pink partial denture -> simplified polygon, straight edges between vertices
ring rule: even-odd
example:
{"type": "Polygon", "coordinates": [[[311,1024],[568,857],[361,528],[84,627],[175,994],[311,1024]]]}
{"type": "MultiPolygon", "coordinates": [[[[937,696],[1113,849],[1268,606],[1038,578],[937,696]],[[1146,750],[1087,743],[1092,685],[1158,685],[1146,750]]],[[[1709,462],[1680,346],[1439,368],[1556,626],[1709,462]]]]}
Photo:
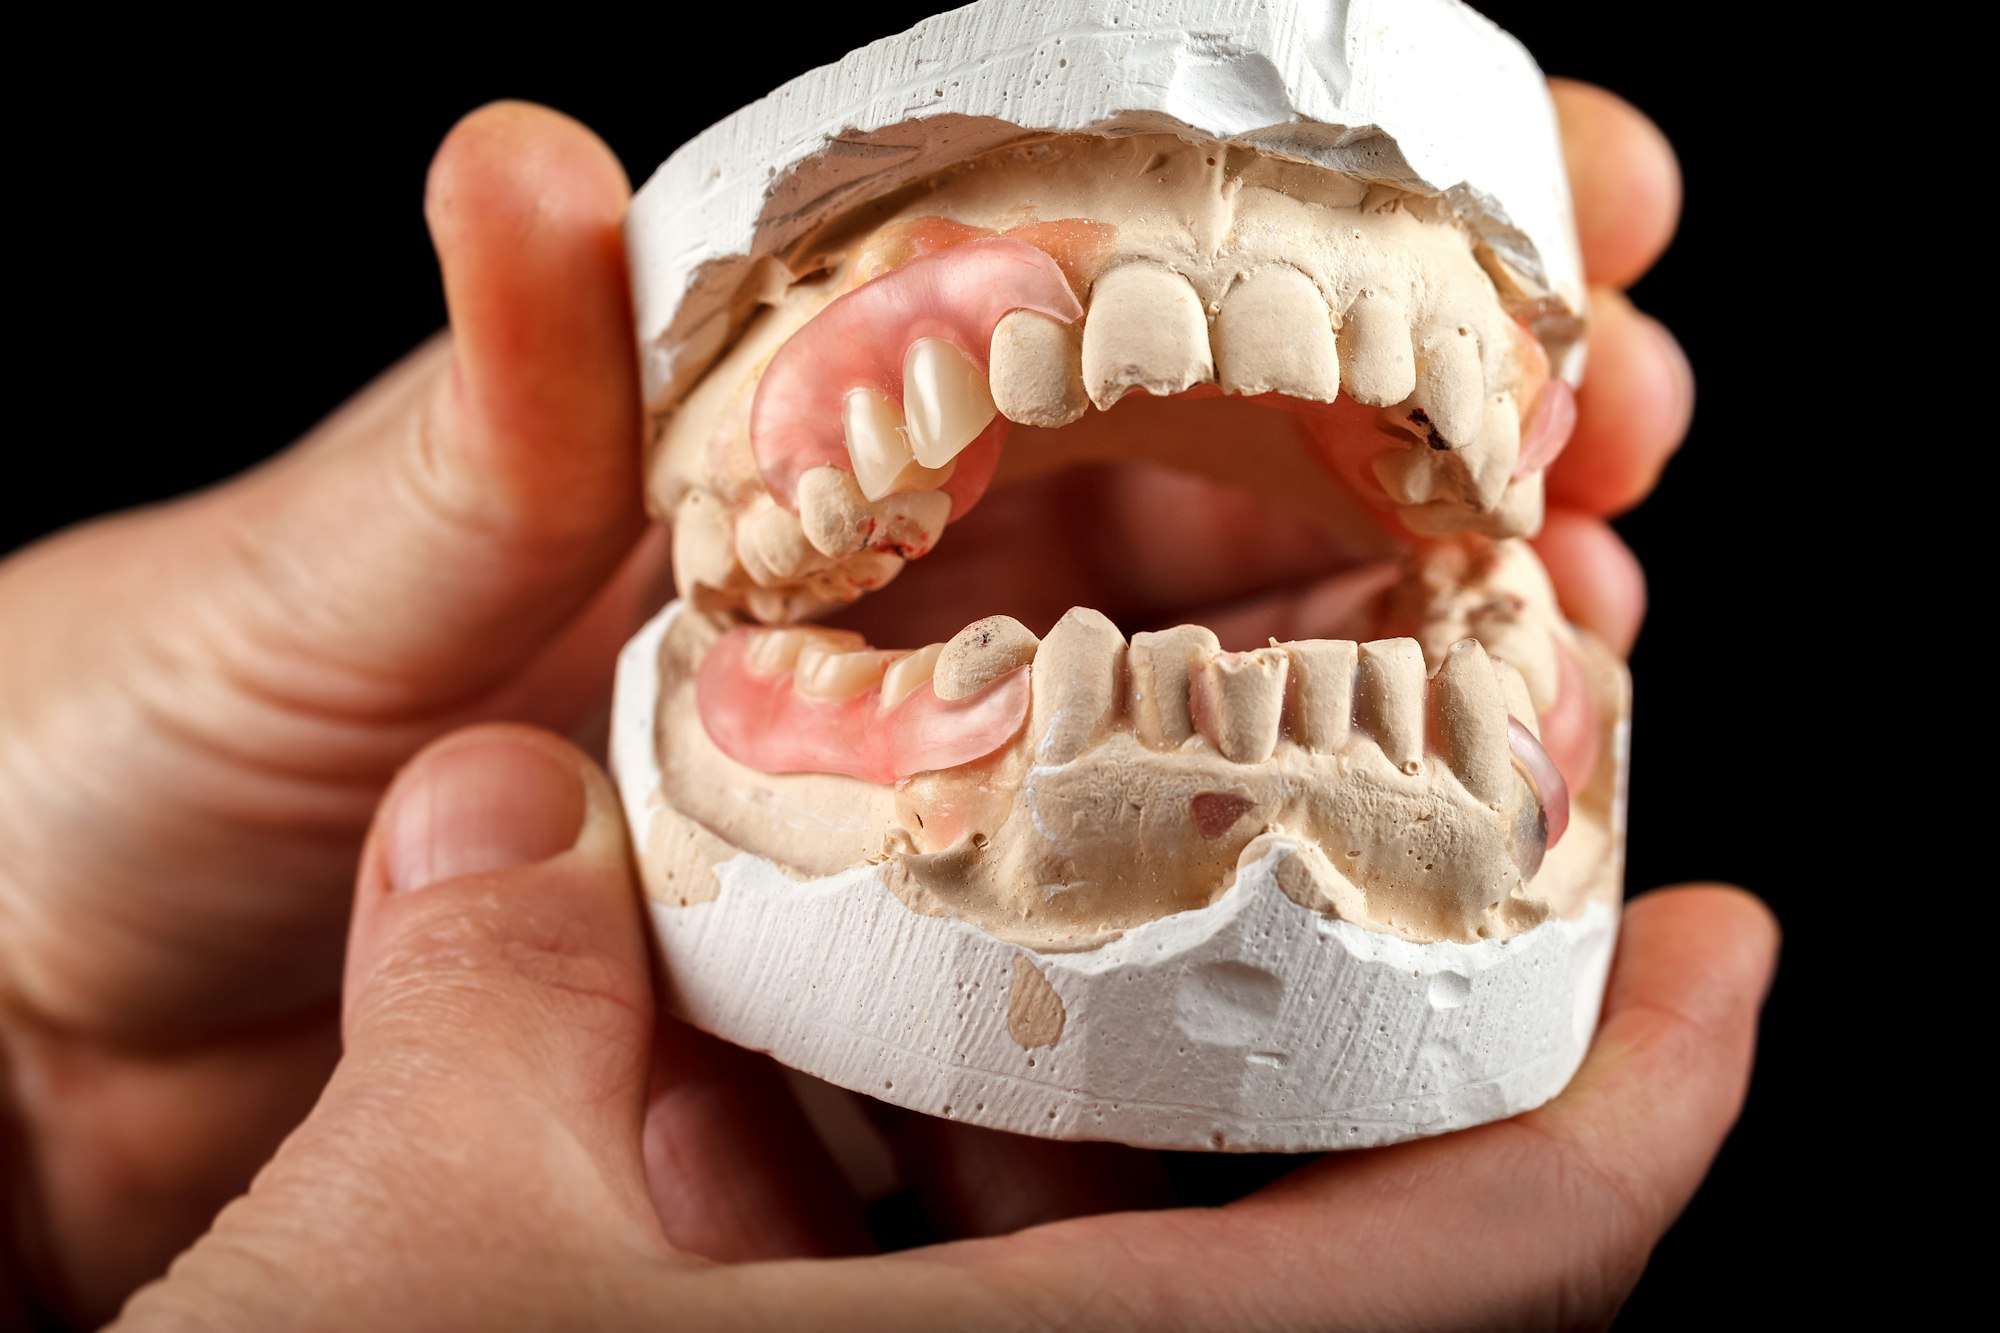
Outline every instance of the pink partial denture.
{"type": "Polygon", "coordinates": [[[1569,819],[1569,789],[1561,771],[1532,733],[1517,719],[1509,717],[1508,724],[1510,748],[1515,759],[1527,773],[1541,806],[1544,824],[1545,846],[1553,849],[1566,830],[1569,819]]]}
{"type": "MultiPolygon", "coordinates": [[[[795,510],[799,476],[824,464],[852,470],[841,423],[844,397],[855,388],[870,388],[901,404],[904,355],[913,341],[934,337],[950,342],[986,374],[993,329],[1007,313],[1025,308],[1069,324],[1084,313],[1055,259],[1024,241],[995,237],[973,241],[909,261],[832,302],[780,347],[759,383],[752,409],[751,440],[765,486],[782,505],[795,510]]],[[[954,519],[973,506],[991,479],[1007,423],[997,416],[991,426],[959,455],[957,469],[943,489],[952,499],[954,519]]]]}
{"type": "Polygon", "coordinates": [[[844,700],[818,698],[797,694],[790,671],[766,675],[750,670],[745,654],[753,636],[767,631],[741,627],[723,636],[707,653],[697,678],[697,705],[710,740],[730,758],[762,772],[839,774],[885,785],[917,773],[950,768],[985,757],[1006,744],[1024,724],[1029,706],[1029,666],[1018,667],[967,698],[941,701],[927,681],[891,707],[882,708],[879,690],[871,689],[844,700]]]}

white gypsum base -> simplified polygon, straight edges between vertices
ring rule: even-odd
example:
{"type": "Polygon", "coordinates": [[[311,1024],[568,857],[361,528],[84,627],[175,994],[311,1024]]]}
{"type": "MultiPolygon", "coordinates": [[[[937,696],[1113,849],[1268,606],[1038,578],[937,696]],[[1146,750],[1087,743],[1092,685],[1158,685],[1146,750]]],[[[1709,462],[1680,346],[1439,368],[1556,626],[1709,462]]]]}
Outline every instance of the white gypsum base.
{"type": "MultiPolygon", "coordinates": [[[[1497,1120],[1540,1105],[1563,1088],[1580,1062],[1593,1031],[1616,932],[1616,909],[1594,902],[1575,920],[1553,920],[1504,941],[1416,944],[1301,908],[1276,883],[1282,847],[1244,868],[1217,903],[1147,923],[1092,951],[1040,955],[958,920],[910,912],[872,865],[802,883],[766,859],[744,852],[716,866],[717,896],[685,907],[651,903],[670,1009],[694,1025],[825,1080],[909,1108],[1007,1131],[1177,1149],[1304,1151],[1379,1145],[1497,1120]]],[[[678,603],[645,627],[621,653],[613,716],[612,760],[641,857],[661,807],[654,727],[660,643],[678,603]]]]}

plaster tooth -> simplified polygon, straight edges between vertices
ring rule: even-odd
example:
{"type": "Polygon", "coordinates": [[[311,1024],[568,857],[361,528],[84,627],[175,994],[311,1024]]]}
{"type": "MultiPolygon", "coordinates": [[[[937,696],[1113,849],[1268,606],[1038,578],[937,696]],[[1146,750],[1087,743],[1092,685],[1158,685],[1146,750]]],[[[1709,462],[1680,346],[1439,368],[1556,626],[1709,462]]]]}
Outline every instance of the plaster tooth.
{"type": "Polygon", "coordinates": [[[937,661],[945,645],[941,643],[934,643],[899,656],[886,668],[881,685],[881,708],[887,709],[895,706],[918,688],[932,681],[937,661]]]}
{"type": "Polygon", "coordinates": [[[1283,645],[1290,657],[1286,725],[1293,742],[1314,753],[1336,753],[1346,744],[1352,724],[1355,674],[1359,655],[1356,642],[1348,640],[1302,640],[1283,645]]]}
{"type": "Polygon", "coordinates": [[[876,516],[852,472],[829,464],[807,470],[800,478],[796,496],[803,533],[815,549],[834,560],[860,552],[874,533],[876,516]]]}
{"type": "Polygon", "coordinates": [[[906,563],[903,558],[890,552],[863,551],[814,576],[815,585],[837,604],[853,601],[864,593],[875,591],[891,582],[901,571],[906,563]]]}
{"type": "Polygon", "coordinates": [[[1364,292],[1348,309],[1337,336],[1341,381],[1351,398],[1367,406],[1385,407],[1405,401],[1416,388],[1416,370],[1408,319],[1401,305],[1390,297],[1364,292]]]}
{"type": "Polygon", "coordinates": [[[1449,766],[1472,796],[1496,809],[1503,805],[1513,790],[1514,778],[1507,732],[1508,710],[1500,679],[1483,647],[1474,639],[1464,639],[1450,649],[1431,686],[1429,703],[1432,731],[1449,766]]]}
{"type": "Polygon", "coordinates": [[[773,589],[752,586],[743,591],[744,606],[755,620],[768,625],[779,625],[808,618],[827,608],[829,601],[810,590],[795,586],[773,589]]]}
{"type": "Polygon", "coordinates": [[[1421,442],[1390,449],[1375,456],[1370,465],[1373,474],[1391,499],[1404,506],[1423,506],[1436,499],[1440,481],[1438,455],[1421,442]]]}
{"type": "Polygon", "coordinates": [[[1055,765],[1070,762],[1096,742],[1117,716],[1126,645],[1115,625],[1098,611],[1078,607],[1066,612],[1039,647],[1031,680],[1029,734],[1040,738],[1034,756],[1037,763],[1055,765]]]}
{"type": "Polygon", "coordinates": [[[897,493],[887,497],[873,505],[873,529],[872,544],[879,549],[889,549],[905,559],[916,559],[933,548],[947,523],[954,503],[946,493],[934,490],[897,493]]]}
{"type": "Polygon", "coordinates": [[[1004,615],[993,615],[969,624],[944,645],[935,664],[933,689],[940,699],[950,701],[968,697],[1008,672],[1037,659],[1040,640],[1019,621],[1004,615]]]}
{"type": "Polygon", "coordinates": [[[794,670],[794,689],[802,695],[833,700],[848,699],[874,688],[880,683],[895,653],[888,651],[833,645],[815,638],[802,646],[794,670]]]}
{"type": "Polygon", "coordinates": [[[1026,425],[1053,428],[1070,424],[1081,417],[1089,405],[1082,374],[1078,329],[1035,311],[1018,310],[1005,315],[995,328],[989,349],[989,387],[999,413],[1011,421],[1026,425]]]}
{"type": "Polygon", "coordinates": [[[1418,359],[1410,405],[1413,424],[1424,428],[1432,448],[1461,448],[1474,442],[1481,431],[1485,396],[1478,344],[1467,327],[1431,328],[1422,338],[1423,355],[1418,359]]]}
{"type": "Polygon", "coordinates": [[[1255,270],[1229,290],[1216,317],[1213,340],[1219,383],[1225,393],[1252,395],[1276,392],[1308,401],[1333,402],[1340,386],[1340,360],[1329,309],[1312,280],[1299,270],[1283,264],[1255,270]]]}
{"type": "Polygon", "coordinates": [[[1391,765],[1412,776],[1422,772],[1425,728],[1426,677],[1424,659],[1416,639],[1396,638],[1359,644],[1354,722],[1375,741],[1391,765]]]}
{"type": "Polygon", "coordinates": [[[919,338],[906,351],[903,373],[903,405],[911,451],[917,463],[932,470],[942,469],[979,436],[998,412],[984,374],[961,350],[942,338],[919,338]]]}
{"type": "Polygon", "coordinates": [[[792,582],[828,563],[827,557],[817,550],[806,536],[800,518],[781,507],[767,495],[759,495],[738,519],[734,538],[737,558],[754,582],[766,588],[792,582]]]}
{"type": "Polygon", "coordinates": [[[1111,270],[1094,283],[1084,324],[1082,344],[1083,378],[1091,401],[1102,411],[1136,388],[1158,397],[1174,394],[1215,377],[1202,301],[1186,278],[1161,265],[1134,260],[1111,270]]]}
{"type": "Polygon", "coordinates": [[[1544,471],[1538,471],[1509,481],[1494,511],[1490,531],[1494,537],[1530,536],[1540,530],[1544,516],[1544,471]]]}
{"type": "Polygon", "coordinates": [[[1510,663],[1493,657],[1492,664],[1499,685],[1508,717],[1518,721],[1539,741],[1540,737],[1539,715],[1535,707],[1530,689],[1523,674],[1510,663]]]}
{"type": "Polygon", "coordinates": [[[1493,510],[1501,501],[1518,461],[1520,446],[1520,415],[1511,395],[1497,394],[1489,397],[1485,404],[1479,437],[1473,445],[1455,455],[1466,470],[1473,501],[1483,510],[1493,510]]]}
{"type": "Polygon", "coordinates": [[[691,490],[675,509],[671,546],[671,559],[678,595],[693,600],[698,587],[724,590],[738,581],[739,566],[736,559],[734,536],[727,516],[720,502],[704,491],[691,490]]]}
{"type": "Polygon", "coordinates": [[[1222,650],[1214,632],[1200,625],[1183,625],[1160,631],[1143,631],[1132,636],[1128,657],[1132,713],[1139,740],[1155,748],[1174,749],[1196,734],[1190,707],[1190,664],[1213,656],[1222,650]]]}
{"type": "Polygon", "coordinates": [[[843,401],[843,429],[857,485],[868,500],[879,500],[896,491],[935,489],[949,479],[954,464],[931,470],[916,461],[911,450],[901,409],[887,396],[868,388],[851,389],[843,401]]]}
{"type": "Polygon", "coordinates": [[[1276,645],[1245,652],[1216,654],[1191,669],[1191,710],[1200,734],[1226,758],[1236,763],[1259,764],[1270,758],[1278,740],[1284,704],[1289,658],[1284,649],[1276,645]]]}

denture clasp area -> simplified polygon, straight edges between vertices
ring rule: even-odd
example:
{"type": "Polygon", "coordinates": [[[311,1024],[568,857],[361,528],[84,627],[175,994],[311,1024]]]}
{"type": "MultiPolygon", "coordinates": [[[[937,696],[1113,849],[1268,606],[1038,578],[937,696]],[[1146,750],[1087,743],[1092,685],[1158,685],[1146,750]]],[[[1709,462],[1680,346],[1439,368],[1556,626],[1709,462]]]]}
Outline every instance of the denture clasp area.
{"type": "Polygon", "coordinates": [[[704,657],[696,684],[701,723],[717,748],[736,761],[761,772],[837,774],[886,785],[917,773],[956,767],[985,757],[1005,746],[1025,724],[1030,704],[1029,666],[1016,667],[963,699],[941,700],[924,670],[936,663],[936,651],[896,654],[868,649],[856,636],[814,629],[741,627],[721,637],[704,657]]]}

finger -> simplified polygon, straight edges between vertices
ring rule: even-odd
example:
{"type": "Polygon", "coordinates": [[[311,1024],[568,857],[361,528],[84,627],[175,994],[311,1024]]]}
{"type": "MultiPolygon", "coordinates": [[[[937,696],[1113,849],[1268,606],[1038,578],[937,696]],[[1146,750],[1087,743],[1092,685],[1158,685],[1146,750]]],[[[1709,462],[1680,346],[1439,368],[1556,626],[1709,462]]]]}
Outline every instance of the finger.
{"type": "Polygon", "coordinates": [[[1626,101],[1599,87],[1565,79],[1550,81],[1562,137],[1585,271],[1590,283],[1624,287],[1637,280],[1662,253],[1673,236],[1681,211],[1682,185],[1678,163],[1670,143],[1656,125],[1626,101]]]}
{"type": "Polygon", "coordinates": [[[1646,612],[1647,598],[1644,570],[1628,546],[1602,519],[1568,510],[1553,510],[1533,543],[1553,582],[1561,608],[1570,620],[1592,631],[1624,658],[1630,655],[1646,612]]]}
{"type": "Polygon", "coordinates": [[[1639,311],[1618,292],[1594,291],[1587,376],[1577,396],[1578,419],[1571,446],[1551,465],[1546,481],[1549,501],[1605,516],[1623,512],[1644,499],[1685,437],[1693,416],[1695,392],[1693,372],[1679,345],[1662,324],[1639,311]]]}

